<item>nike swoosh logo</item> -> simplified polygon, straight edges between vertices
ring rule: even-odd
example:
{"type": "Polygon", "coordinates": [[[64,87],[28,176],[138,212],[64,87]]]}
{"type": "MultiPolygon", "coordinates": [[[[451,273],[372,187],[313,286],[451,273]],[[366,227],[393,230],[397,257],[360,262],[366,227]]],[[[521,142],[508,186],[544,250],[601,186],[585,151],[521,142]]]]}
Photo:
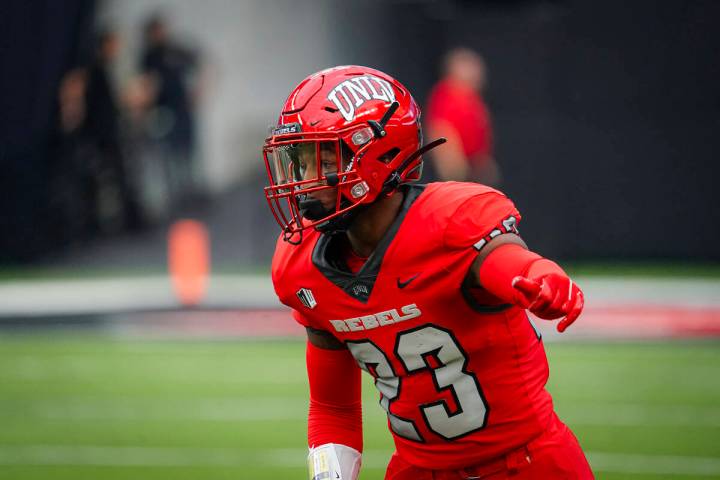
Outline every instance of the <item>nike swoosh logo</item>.
{"type": "Polygon", "coordinates": [[[397,278],[397,287],[401,289],[405,288],[408,284],[409,284],[421,274],[419,273],[411,277],[405,281],[401,281],[400,278],[397,278]]]}

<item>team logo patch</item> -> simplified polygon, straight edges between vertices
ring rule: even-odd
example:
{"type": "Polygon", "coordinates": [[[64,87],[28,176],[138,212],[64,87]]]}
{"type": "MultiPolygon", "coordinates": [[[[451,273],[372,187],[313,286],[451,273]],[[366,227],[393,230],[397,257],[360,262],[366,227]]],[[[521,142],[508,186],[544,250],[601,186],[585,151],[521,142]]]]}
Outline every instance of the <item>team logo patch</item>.
{"type": "Polygon", "coordinates": [[[369,100],[379,100],[390,103],[395,102],[395,94],[393,89],[389,82],[371,75],[359,76],[343,81],[330,91],[327,97],[338,109],[341,114],[346,121],[350,121],[354,119],[356,109],[369,100]]]}
{"type": "Polygon", "coordinates": [[[357,283],[352,286],[352,288],[353,294],[357,297],[368,297],[370,293],[368,288],[367,285],[361,283],[357,283]]]}
{"type": "Polygon", "coordinates": [[[307,308],[312,309],[316,307],[317,303],[311,290],[305,288],[301,288],[296,294],[302,304],[307,308]]]}

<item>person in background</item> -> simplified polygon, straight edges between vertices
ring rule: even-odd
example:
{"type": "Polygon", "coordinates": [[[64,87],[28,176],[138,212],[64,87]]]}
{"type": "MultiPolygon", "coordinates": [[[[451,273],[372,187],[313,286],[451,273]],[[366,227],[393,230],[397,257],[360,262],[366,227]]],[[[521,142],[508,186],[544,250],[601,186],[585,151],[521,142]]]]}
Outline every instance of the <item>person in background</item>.
{"type": "Polygon", "coordinates": [[[445,137],[448,141],[446,146],[436,152],[433,157],[435,170],[440,180],[473,181],[493,186],[499,185],[500,173],[493,155],[493,138],[490,114],[482,96],[486,83],[486,66],[481,56],[469,48],[457,48],[448,52],[444,59],[443,77],[433,88],[429,97],[426,120],[428,132],[432,138],[445,137]]]}
{"type": "Polygon", "coordinates": [[[121,121],[121,110],[112,76],[112,69],[121,49],[121,39],[113,29],[102,29],[95,34],[92,53],[89,61],[67,72],[61,82],[58,93],[60,128],[62,135],[62,154],[68,158],[76,186],[62,188],[78,191],[80,200],[73,208],[76,212],[77,221],[86,235],[91,236],[97,233],[141,228],[142,224],[135,188],[128,174],[128,165],[125,157],[121,121]]]}
{"type": "Polygon", "coordinates": [[[117,89],[113,82],[112,68],[118,57],[122,46],[122,40],[114,29],[107,29],[99,32],[96,37],[94,58],[87,70],[87,85],[85,93],[85,119],[83,130],[88,141],[95,144],[99,158],[100,186],[105,191],[100,194],[105,195],[112,190],[120,205],[116,216],[124,229],[136,230],[142,227],[137,197],[132,180],[129,175],[127,161],[124,154],[123,135],[121,123],[122,115],[117,89]]]}
{"type": "Polygon", "coordinates": [[[152,120],[151,135],[158,143],[163,154],[170,193],[172,201],[182,200],[186,195],[197,193],[197,177],[193,163],[195,144],[195,105],[198,89],[194,88],[198,83],[197,78],[198,57],[195,52],[181,45],[172,39],[166,22],[160,15],[154,15],[145,23],[144,34],[144,48],[141,59],[140,69],[153,93],[150,107],[152,120]]]}

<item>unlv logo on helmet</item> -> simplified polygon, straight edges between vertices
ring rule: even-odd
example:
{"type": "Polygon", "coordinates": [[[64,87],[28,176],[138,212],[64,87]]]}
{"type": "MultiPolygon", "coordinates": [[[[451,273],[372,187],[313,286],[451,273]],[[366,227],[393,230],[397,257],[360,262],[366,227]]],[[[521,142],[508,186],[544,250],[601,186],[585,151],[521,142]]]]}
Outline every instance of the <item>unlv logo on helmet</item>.
{"type": "Polygon", "coordinates": [[[342,82],[329,92],[327,99],[331,101],[336,106],[343,117],[347,121],[352,121],[355,117],[355,110],[367,101],[372,99],[384,101],[389,103],[395,101],[395,94],[392,87],[387,81],[371,75],[365,75],[346,80],[342,82]]]}

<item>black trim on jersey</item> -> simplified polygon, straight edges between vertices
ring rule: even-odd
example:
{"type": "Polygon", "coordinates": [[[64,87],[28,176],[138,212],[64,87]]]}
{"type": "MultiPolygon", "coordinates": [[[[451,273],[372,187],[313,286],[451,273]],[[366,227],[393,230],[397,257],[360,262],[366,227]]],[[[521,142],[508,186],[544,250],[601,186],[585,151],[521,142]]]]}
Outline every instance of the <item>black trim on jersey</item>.
{"type": "Polygon", "coordinates": [[[425,185],[406,185],[402,190],[405,196],[398,214],[374,252],[370,256],[366,262],[356,274],[349,272],[339,254],[339,243],[340,239],[333,235],[321,234],[312,252],[312,262],[325,277],[352,297],[363,303],[367,303],[371,294],[385,254],[396,235],[410,207],[425,189],[425,185]]]}
{"type": "Polygon", "coordinates": [[[323,345],[319,345],[313,341],[310,342],[319,348],[331,350],[341,350],[346,348],[344,344],[328,330],[313,328],[314,327],[305,326],[307,334],[312,334],[322,339],[323,345]]]}
{"type": "Polygon", "coordinates": [[[491,313],[498,313],[506,310],[514,306],[511,304],[487,305],[479,303],[477,299],[473,295],[470,290],[472,288],[470,285],[471,278],[468,274],[463,281],[460,288],[462,296],[471,309],[472,309],[478,313],[490,314],[491,313]]]}
{"type": "Polygon", "coordinates": [[[534,323],[527,314],[527,311],[526,313],[526,317],[529,323],[535,334],[536,338],[540,341],[542,341],[542,335],[534,323]]]}

